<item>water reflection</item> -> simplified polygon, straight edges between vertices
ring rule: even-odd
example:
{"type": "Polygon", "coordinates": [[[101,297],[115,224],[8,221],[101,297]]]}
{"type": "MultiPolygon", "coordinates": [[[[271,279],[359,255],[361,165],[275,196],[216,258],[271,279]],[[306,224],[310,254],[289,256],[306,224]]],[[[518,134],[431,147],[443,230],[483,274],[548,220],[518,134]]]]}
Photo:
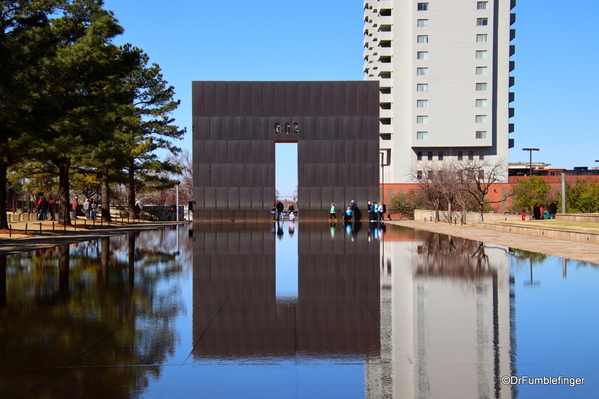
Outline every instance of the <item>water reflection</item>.
{"type": "Polygon", "coordinates": [[[173,245],[163,230],[121,236],[63,246],[0,258],[3,291],[0,331],[0,389],[6,397],[20,397],[28,394],[37,397],[133,397],[132,392],[142,389],[149,384],[149,380],[161,373],[160,363],[172,355],[180,334],[171,323],[183,309],[178,282],[183,259],[175,259],[169,252],[173,245]],[[135,387],[132,391],[121,387],[135,387]]]}
{"type": "Polygon", "coordinates": [[[194,303],[202,306],[194,306],[194,357],[199,360],[210,357],[215,358],[296,357],[299,353],[306,356],[351,355],[369,355],[379,353],[379,300],[378,243],[370,243],[365,239],[330,239],[330,231],[304,223],[298,231],[297,301],[277,301],[276,247],[285,252],[285,246],[277,246],[275,240],[283,240],[284,225],[277,222],[275,237],[268,231],[240,230],[231,225],[208,226],[200,225],[195,232],[194,259],[194,303]]]}
{"type": "Polygon", "coordinates": [[[599,372],[594,368],[599,350],[596,315],[599,305],[599,271],[596,265],[378,223],[295,223],[289,221],[271,224],[204,224],[132,234],[0,258],[0,390],[6,397],[121,397],[125,398],[216,397],[332,397],[355,398],[454,397],[468,398],[589,397],[599,389],[599,372]],[[502,385],[501,376],[537,376],[587,377],[584,386],[502,385]]]}

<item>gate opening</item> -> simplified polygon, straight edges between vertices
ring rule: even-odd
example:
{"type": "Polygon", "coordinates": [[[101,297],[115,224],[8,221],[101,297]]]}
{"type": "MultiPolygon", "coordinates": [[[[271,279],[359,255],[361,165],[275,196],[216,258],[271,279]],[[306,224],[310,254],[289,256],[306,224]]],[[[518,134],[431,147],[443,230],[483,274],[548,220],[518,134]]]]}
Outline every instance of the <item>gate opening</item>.
{"type": "Polygon", "coordinates": [[[293,203],[297,211],[298,183],[298,142],[275,142],[275,192],[276,200],[282,202],[285,206],[285,211],[287,211],[289,204],[293,203]]]}

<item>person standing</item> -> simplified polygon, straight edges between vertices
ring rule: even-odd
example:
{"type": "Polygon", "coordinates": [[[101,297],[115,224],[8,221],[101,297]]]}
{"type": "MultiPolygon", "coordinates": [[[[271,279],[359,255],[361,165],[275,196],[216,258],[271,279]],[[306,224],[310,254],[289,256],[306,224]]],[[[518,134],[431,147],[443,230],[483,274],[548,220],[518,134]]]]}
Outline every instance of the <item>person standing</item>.
{"type": "Polygon", "coordinates": [[[55,216],[56,206],[57,205],[56,201],[50,193],[49,198],[49,208],[51,220],[53,221],[55,220],[55,216]]]}
{"type": "Polygon", "coordinates": [[[284,209],[284,205],[279,201],[276,206],[277,212],[277,221],[279,221],[281,220],[281,216],[284,209]]]}
{"type": "Polygon", "coordinates": [[[549,211],[550,219],[556,219],[557,207],[557,201],[555,201],[551,203],[549,207],[549,211]]]}
{"type": "Polygon", "coordinates": [[[90,211],[90,216],[92,220],[96,220],[97,216],[97,210],[98,206],[96,200],[94,199],[93,198],[90,204],[89,203],[90,211]]]}
{"type": "Polygon", "coordinates": [[[77,219],[77,214],[79,206],[78,197],[75,197],[74,201],[72,202],[72,206],[73,218],[76,219],[77,219]]]}
{"type": "Polygon", "coordinates": [[[82,206],[85,214],[85,218],[88,219],[90,219],[90,202],[88,198],[86,198],[82,206]]]}
{"type": "Polygon", "coordinates": [[[534,203],[536,204],[533,207],[533,218],[534,220],[538,220],[542,217],[540,217],[541,213],[540,210],[540,206],[538,203],[534,203]]]}
{"type": "Polygon", "coordinates": [[[361,213],[357,205],[354,200],[351,200],[351,204],[350,208],[354,221],[360,221],[361,219],[361,213]]]}
{"type": "Polygon", "coordinates": [[[40,221],[45,221],[47,218],[48,205],[48,201],[46,200],[45,196],[41,196],[39,203],[39,217],[40,221]]]}
{"type": "Polygon", "coordinates": [[[337,221],[335,205],[334,203],[331,203],[330,212],[329,221],[332,221],[334,217],[335,221],[337,221]]]}
{"type": "Polygon", "coordinates": [[[288,208],[288,209],[290,216],[293,214],[294,214],[295,208],[293,204],[294,203],[291,203],[288,208]]]}

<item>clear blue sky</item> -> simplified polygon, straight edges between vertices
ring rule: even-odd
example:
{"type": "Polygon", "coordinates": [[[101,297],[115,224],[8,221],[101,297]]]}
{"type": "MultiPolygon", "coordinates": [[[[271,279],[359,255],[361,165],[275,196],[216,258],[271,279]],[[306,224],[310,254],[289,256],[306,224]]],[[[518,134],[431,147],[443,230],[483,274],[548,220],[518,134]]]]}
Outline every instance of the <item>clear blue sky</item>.
{"type": "MultiPolygon", "coordinates": [[[[143,49],[152,61],[160,65],[166,80],[175,87],[182,104],[173,115],[179,125],[187,127],[189,133],[181,145],[191,149],[191,82],[197,80],[363,80],[363,50],[363,2],[359,0],[229,0],[219,1],[169,0],[105,0],[105,7],[113,11],[126,31],[118,40],[118,44],[128,42],[143,49]]],[[[595,0],[568,2],[553,0],[517,0],[516,12],[516,54],[511,58],[516,62],[514,91],[517,100],[511,105],[515,108],[515,132],[511,135],[517,145],[510,152],[510,162],[528,161],[529,153],[521,150],[525,147],[541,148],[533,156],[533,160],[552,164],[555,168],[593,167],[599,156],[597,133],[599,94],[599,75],[596,70],[599,63],[599,34],[594,17],[599,15],[599,2],[595,0]]]]}

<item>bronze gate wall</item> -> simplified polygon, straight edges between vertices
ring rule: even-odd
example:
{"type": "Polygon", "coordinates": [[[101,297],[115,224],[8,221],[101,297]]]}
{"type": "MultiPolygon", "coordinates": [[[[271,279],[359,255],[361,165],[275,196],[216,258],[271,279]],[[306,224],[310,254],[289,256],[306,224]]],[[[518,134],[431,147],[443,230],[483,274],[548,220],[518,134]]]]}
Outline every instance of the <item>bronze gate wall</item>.
{"type": "Polygon", "coordinates": [[[275,142],[298,142],[298,209],[302,220],[327,219],[330,202],[335,202],[339,212],[354,199],[363,211],[368,200],[378,200],[379,192],[378,152],[379,144],[379,82],[369,81],[277,82],[209,82],[195,81],[192,86],[193,114],[194,221],[220,220],[250,221],[271,220],[269,210],[275,198],[275,142]]]}

